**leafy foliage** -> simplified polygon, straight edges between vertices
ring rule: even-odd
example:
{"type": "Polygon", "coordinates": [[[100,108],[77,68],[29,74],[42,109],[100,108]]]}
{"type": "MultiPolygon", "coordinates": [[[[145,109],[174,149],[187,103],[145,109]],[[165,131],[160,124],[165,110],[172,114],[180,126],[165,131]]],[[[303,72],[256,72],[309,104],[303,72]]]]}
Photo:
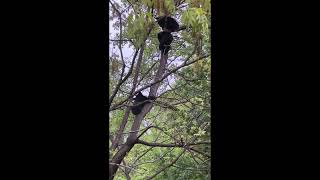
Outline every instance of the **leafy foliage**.
{"type": "MultiPolygon", "coordinates": [[[[153,179],[196,179],[208,179],[210,175],[211,143],[211,84],[210,31],[211,25],[209,21],[211,19],[210,0],[187,0],[183,1],[171,0],[166,0],[164,6],[171,15],[178,20],[179,24],[187,26],[187,29],[173,34],[174,38],[169,56],[165,73],[169,73],[173,70],[178,69],[162,80],[157,94],[157,98],[152,109],[144,118],[140,126],[140,132],[151,126],[139,139],[144,142],[169,145],[171,147],[149,146],[145,144],[137,144],[127,153],[116,174],[114,179],[127,179],[129,175],[133,180],[146,179],[155,175],[153,179]],[[196,61],[180,69],[180,66],[191,61],[196,61]],[[194,53],[200,46],[201,54],[194,53]],[[182,146],[186,143],[195,145],[182,146]]],[[[126,123],[124,123],[126,110],[132,103],[129,95],[134,87],[134,91],[151,83],[159,67],[159,56],[157,34],[161,29],[156,25],[154,17],[163,14],[163,9],[156,10],[160,0],[144,0],[140,1],[124,0],[110,1],[114,5],[110,7],[111,24],[112,29],[110,39],[115,40],[108,43],[114,50],[109,59],[109,71],[110,75],[109,84],[110,92],[115,92],[118,84],[128,74],[127,79],[120,85],[110,106],[116,108],[109,111],[109,148],[123,123],[124,125],[120,146],[125,142],[134,120],[134,115],[130,113],[126,123]],[[141,63],[138,68],[137,61],[142,50],[141,63]],[[121,25],[119,20],[119,16],[116,12],[115,7],[121,14],[121,25]],[[137,87],[132,85],[137,74],[137,87]],[[136,60],[131,72],[131,63],[136,60]]],[[[110,160],[115,155],[118,149],[110,149],[109,156],[110,160]]],[[[147,96],[149,90],[145,89],[141,92],[147,96]]]]}

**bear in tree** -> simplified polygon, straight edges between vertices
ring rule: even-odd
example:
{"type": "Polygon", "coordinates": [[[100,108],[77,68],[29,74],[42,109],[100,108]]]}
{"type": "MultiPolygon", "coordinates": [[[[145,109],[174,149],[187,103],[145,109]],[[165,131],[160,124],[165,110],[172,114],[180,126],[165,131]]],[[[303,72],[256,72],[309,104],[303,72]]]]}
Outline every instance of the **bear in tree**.
{"type": "Polygon", "coordinates": [[[167,32],[163,31],[159,33],[158,34],[158,38],[160,45],[159,43],[159,48],[161,52],[161,54],[166,54],[164,55],[168,54],[168,52],[171,48],[170,44],[172,43],[173,39],[173,37],[170,32],[167,32]]]}
{"type": "Polygon", "coordinates": [[[175,19],[171,17],[167,16],[163,16],[159,17],[156,17],[157,21],[157,22],[162,29],[163,31],[158,33],[158,38],[160,45],[159,43],[159,48],[162,54],[166,55],[171,48],[170,45],[172,43],[173,39],[171,32],[174,32],[179,30],[179,25],[175,19]]]}
{"type": "Polygon", "coordinates": [[[170,32],[174,32],[179,30],[179,25],[175,19],[169,16],[159,16],[161,17],[156,17],[157,21],[157,22],[159,25],[163,30],[164,31],[170,32]]]}
{"type": "Polygon", "coordinates": [[[137,97],[133,98],[134,102],[133,103],[133,108],[132,106],[131,110],[134,115],[136,115],[140,114],[145,104],[149,103],[150,102],[145,102],[143,101],[150,100],[155,100],[155,97],[154,96],[146,97],[140,92],[135,96],[137,97]]]}

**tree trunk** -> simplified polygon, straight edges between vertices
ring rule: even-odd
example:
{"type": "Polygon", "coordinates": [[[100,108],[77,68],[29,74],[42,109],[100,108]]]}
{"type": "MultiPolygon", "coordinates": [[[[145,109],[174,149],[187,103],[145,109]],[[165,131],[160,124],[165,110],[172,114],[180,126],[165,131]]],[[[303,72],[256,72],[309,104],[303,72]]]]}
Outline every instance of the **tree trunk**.
{"type": "MultiPolygon", "coordinates": [[[[128,107],[125,112],[125,114],[120,126],[119,130],[118,130],[111,147],[111,150],[115,150],[118,146],[119,144],[119,140],[123,137],[123,133],[129,118],[131,108],[129,107],[128,107]]],[[[143,55],[145,46],[145,44],[143,44],[140,49],[139,55],[136,67],[135,74],[133,82],[133,87],[131,93],[130,91],[130,95],[133,93],[136,87],[140,70],[140,69],[142,62],[143,55]]]]}
{"type": "MultiPolygon", "coordinates": [[[[142,110],[142,112],[136,116],[135,117],[133,124],[131,128],[131,131],[125,143],[120,149],[114,156],[111,161],[111,164],[109,164],[109,179],[112,180],[114,177],[117,171],[119,166],[126,155],[126,154],[130,152],[130,151],[136,143],[137,141],[138,134],[142,120],[146,115],[152,108],[153,104],[151,103],[147,103],[142,110]]],[[[160,63],[156,76],[155,76],[153,81],[155,82],[162,78],[163,75],[165,71],[165,69],[167,62],[168,57],[167,55],[163,55],[160,59],[160,63]]],[[[160,82],[151,86],[149,96],[156,96],[156,93],[160,85],[160,82]]]]}

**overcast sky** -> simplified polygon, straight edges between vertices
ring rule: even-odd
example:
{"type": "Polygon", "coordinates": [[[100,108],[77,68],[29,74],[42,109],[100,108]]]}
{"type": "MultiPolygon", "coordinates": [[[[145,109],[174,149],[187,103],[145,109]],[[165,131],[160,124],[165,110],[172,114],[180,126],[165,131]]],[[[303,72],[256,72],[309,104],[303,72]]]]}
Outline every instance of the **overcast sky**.
{"type": "MultiPolygon", "coordinates": [[[[113,39],[113,40],[117,39],[115,37],[116,33],[119,33],[119,30],[115,30],[113,26],[112,25],[116,22],[117,18],[115,18],[115,19],[111,21],[109,19],[109,39],[113,39]]],[[[132,48],[130,48],[127,44],[122,47],[122,48],[124,59],[127,59],[134,56],[133,55],[134,52],[132,48]]],[[[109,52],[111,53],[115,53],[119,55],[120,56],[119,52],[119,48],[118,47],[114,47],[112,43],[109,43],[109,52]]],[[[116,2],[120,4],[120,5],[122,4],[120,0],[113,0],[113,2],[116,2]]],[[[112,7],[109,2],[109,9],[113,8],[112,7]]],[[[110,13],[109,16],[110,18],[110,13]]],[[[123,7],[122,5],[121,7],[123,7]]]]}
{"type": "MultiPolygon", "coordinates": [[[[126,60],[132,60],[134,54],[134,50],[128,46],[128,44],[124,45],[123,45],[122,49],[124,58],[126,60]]],[[[117,18],[113,19],[115,20],[109,20],[109,38],[110,40],[114,40],[116,39],[115,37],[116,33],[119,33],[119,30],[114,29],[113,24],[119,19],[117,18]]],[[[112,42],[109,42],[109,52],[110,56],[112,53],[118,54],[120,58],[120,55],[119,49],[117,46],[113,46],[112,42]]],[[[178,57],[174,63],[174,64],[178,65],[182,63],[183,62],[178,60],[180,59],[178,57]]],[[[174,81],[174,79],[172,76],[168,76],[168,78],[171,85],[174,81]]],[[[150,89],[147,89],[142,91],[144,95],[148,94],[149,90],[150,89]]],[[[114,0],[114,2],[116,2],[120,4],[120,5],[123,4],[119,1],[121,0],[114,0]]],[[[111,4],[109,2],[109,8],[112,8],[111,4]]],[[[167,85],[166,89],[170,89],[169,85],[168,87],[167,85]]],[[[119,7],[123,7],[125,6],[121,6],[119,7]]],[[[123,10],[123,9],[124,8],[120,9],[123,10]]]]}

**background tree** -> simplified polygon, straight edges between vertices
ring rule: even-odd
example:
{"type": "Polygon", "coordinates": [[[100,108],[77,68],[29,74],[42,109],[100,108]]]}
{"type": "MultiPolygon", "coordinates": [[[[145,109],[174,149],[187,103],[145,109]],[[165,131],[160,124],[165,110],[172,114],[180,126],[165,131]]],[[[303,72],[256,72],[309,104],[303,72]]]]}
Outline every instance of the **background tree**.
{"type": "Polygon", "coordinates": [[[211,144],[210,137],[211,122],[210,69],[211,64],[210,55],[210,0],[145,0],[139,1],[127,0],[109,1],[109,12],[111,31],[110,37],[109,78],[109,132],[109,157],[107,161],[109,169],[109,179],[207,179],[210,175],[211,144]],[[161,56],[158,47],[157,33],[162,31],[153,18],[164,14],[169,15],[178,20],[179,24],[186,26],[185,30],[174,33],[174,40],[168,55],[161,56]],[[151,95],[158,97],[155,102],[146,104],[141,113],[135,116],[130,111],[133,95],[140,91],[146,96],[151,95]]]}

